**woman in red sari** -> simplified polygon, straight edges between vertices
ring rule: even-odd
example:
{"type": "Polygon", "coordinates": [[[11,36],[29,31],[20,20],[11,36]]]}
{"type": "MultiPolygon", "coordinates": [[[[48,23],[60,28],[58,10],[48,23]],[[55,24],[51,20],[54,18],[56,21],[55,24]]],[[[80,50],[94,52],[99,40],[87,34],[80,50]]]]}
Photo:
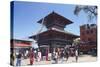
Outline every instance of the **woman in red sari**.
{"type": "Polygon", "coordinates": [[[34,53],[31,47],[29,54],[30,61],[30,65],[33,65],[34,61],[34,53]]]}
{"type": "Polygon", "coordinates": [[[48,51],[49,51],[47,47],[46,49],[46,61],[48,61],[48,51]]]}

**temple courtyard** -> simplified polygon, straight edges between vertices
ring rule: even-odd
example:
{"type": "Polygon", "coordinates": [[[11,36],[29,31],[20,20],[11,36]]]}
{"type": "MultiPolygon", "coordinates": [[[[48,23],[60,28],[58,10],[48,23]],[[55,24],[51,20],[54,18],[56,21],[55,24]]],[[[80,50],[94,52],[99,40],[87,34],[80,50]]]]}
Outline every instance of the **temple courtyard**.
{"type": "MultiPolygon", "coordinates": [[[[63,61],[59,60],[58,63],[61,64],[74,63],[89,62],[93,62],[97,60],[97,57],[89,55],[82,55],[78,57],[78,62],[76,62],[75,57],[69,57],[68,61],[67,61],[64,59],[63,61]]],[[[49,64],[53,64],[53,61],[43,61],[37,62],[35,60],[33,65],[40,65],[49,64]]],[[[21,66],[29,65],[29,59],[22,59],[21,64],[21,66]]],[[[16,61],[15,59],[15,63],[16,65],[16,61]]]]}

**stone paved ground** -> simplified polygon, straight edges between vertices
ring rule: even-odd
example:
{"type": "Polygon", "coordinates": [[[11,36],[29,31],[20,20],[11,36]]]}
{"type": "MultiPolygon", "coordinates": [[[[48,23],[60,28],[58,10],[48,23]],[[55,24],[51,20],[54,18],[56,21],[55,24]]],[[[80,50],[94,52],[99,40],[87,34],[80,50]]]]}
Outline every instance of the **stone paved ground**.
{"type": "MultiPolygon", "coordinates": [[[[90,55],[83,55],[78,58],[78,62],[91,62],[92,60],[92,62],[97,60],[97,57],[94,57],[90,55]]],[[[69,57],[68,61],[64,60],[65,61],[61,62],[61,60],[58,61],[58,63],[73,63],[71,62],[76,63],[75,57],[69,57]]],[[[39,65],[48,64],[52,64],[53,61],[41,61],[39,62],[34,62],[34,65],[39,65]]],[[[21,62],[21,64],[22,66],[29,65],[29,59],[23,59],[21,62]]],[[[16,59],[15,62],[16,64],[16,59]]]]}

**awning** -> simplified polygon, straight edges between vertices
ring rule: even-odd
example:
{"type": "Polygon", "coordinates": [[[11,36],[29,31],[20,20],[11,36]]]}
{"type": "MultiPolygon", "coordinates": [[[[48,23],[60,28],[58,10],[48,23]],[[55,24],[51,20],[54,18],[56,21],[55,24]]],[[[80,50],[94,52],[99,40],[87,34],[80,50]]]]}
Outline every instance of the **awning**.
{"type": "Polygon", "coordinates": [[[14,47],[31,47],[33,45],[23,44],[14,44],[14,47]]]}

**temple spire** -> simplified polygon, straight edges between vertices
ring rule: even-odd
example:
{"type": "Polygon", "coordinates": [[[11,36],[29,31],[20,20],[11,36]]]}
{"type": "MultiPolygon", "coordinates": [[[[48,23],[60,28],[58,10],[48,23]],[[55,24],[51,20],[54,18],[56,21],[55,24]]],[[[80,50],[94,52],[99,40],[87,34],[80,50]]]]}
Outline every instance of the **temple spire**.
{"type": "MultiPolygon", "coordinates": [[[[53,11],[51,13],[46,16],[45,17],[45,21],[43,22],[47,29],[50,29],[55,28],[60,30],[64,30],[65,26],[69,24],[73,23],[73,22],[66,18],[57,13],[53,11]]],[[[42,24],[43,19],[42,19],[37,22],[42,24]]]]}

